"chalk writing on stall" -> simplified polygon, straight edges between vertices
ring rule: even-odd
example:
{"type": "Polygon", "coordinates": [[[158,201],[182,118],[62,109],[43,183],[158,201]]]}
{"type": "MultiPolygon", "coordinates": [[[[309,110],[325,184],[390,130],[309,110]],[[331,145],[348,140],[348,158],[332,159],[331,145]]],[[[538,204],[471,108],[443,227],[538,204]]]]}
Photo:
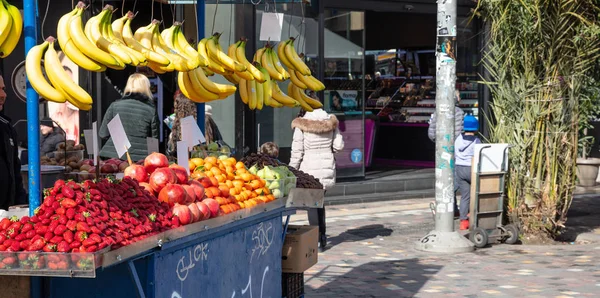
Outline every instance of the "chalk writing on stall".
{"type": "Polygon", "coordinates": [[[171,298],[182,298],[182,297],[178,292],[174,291],[171,296],[171,298]]]}
{"type": "Polygon", "coordinates": [[[182,256],[178,262],[176,270],[176,273],[180,281],[185,281],[188,275],[190,270],[195,267],[197,262],[202,262],[208,260],[208,252],[209,252],[207,243],[203,243],[196,245],[193,249],[193,257],[191,248],[188,252],[189,254],[188,260],[190,261],[186,261],[186,255],[182,256]]]}
{"type": "MultiPolygon", "coordinates": [[[[252,283],[252,276],[250,273],[248,282],[245,288],[241,289],[241,297],[243,297],[248,293],[249,298],[253,298],[252,283]]],[[[269,271],[269,266],[266,266],[263,272],[262,280],[261,281],[260,294],[259,298],[262,298],[263,296],[264,284],[267,272],[269,271]]],[[[236,291],[234,290],[231,297],[232,298],[236,297],[236,291]]]]}
{"type": "Polygon", "coordinates": [[[274,232],[272,224],[270,222],[266,224],[260,223],[257,228],[253,231],[252,235],[252,239],[254,243],[254,247],[252,250],[251,263],[256,254],[257,259],[260,259],[260,256],[265,255],[271,246],[274,236],[274,232]]]}

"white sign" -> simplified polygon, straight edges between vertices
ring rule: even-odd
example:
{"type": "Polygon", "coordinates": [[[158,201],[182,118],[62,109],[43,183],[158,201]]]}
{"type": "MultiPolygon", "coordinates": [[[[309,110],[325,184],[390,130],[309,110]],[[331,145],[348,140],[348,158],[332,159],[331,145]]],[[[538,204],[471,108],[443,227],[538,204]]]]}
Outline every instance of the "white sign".
{"type": "Polygon", "coordinates": [[[92,140],[93,138],[92,144],[93,148],[94,164],[96,166],[98,166],[98,160],[99,148],[97,122],[93,122],[92,127],[92,140]]]}
{"type": "Polygon", "coordinates": [[[93,145],[94,141],[93,136],[93,130],[91,129],[87,129],[85,130],[84,131],[84,135],[87,153],[88,155],[92,155],[94,153],[93,150],[93,145]]]}
{"type": "Polygon", "coordinates": [[[263,13],[262,18],[260,32],[260,40],[263,41],[276,41],[276,42],[281,40],[282,29],[283,23],[283,13],[263,13]]]}
{"type": "Polygon", "coordinates": [[[187,146],[188,146],[186,141],[178,141],[177,144],[177,155],[178,165],[179,165],[185,168],[189,175],[190,171],[189,170],[189,152],[187,146]]]}
{"type": "Polygon", "coordinates": [[[114,144],[118,157],[122,157],[131,146],[123,127],[119,114],[117,114],[108,124],[108,129],[114,144]]]}
{"type": "Polygon", "coordinates": [[[189,116],[181,119],[180,122],[181,128],[182,140],[187,142],[187,146],[191,149],[195,145],[206,142],[206,140],[202,132],[198,126],[193,116],[189,116]]]}
{"type": "Polygon", "coordinates": [[[155,138],[149,137],[147,137],[147,150],[148,154],[151,154],[155,152],[159,152],[159,140],[155,138]]]}

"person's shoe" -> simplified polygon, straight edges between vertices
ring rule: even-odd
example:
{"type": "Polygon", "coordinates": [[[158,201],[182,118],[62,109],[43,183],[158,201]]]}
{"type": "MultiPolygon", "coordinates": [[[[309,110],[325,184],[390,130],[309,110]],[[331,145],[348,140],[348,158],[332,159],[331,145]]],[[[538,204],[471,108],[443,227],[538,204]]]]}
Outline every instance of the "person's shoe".
{"type": "Polygon", "coordinates": [[[319,251],[321,252],[325,251],[327,244],[327,239],[326,235],[321,235],[319,241],[319,251]]]}
{"type": "Polygon", "coordinates": [[[462,220],[460,221],[460,225],[459,229],[462,230],[468,230],[469,228],[469,220],[462,220]]]}

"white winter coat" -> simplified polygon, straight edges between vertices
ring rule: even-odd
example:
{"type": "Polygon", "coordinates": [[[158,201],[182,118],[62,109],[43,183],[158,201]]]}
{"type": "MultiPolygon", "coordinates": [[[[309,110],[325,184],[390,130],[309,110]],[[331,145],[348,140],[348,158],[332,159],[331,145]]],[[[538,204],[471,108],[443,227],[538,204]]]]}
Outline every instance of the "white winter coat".
{"type": "Polygon", "coordinates": [[[320,109],[306,113],[304,117],[293,120],[291,125],[294,130],[291,155],[290,166],[313,176],[319,180],[325,189],[331,188],[335,184],[336,174],[334,153],[344,149],[344,144],[343,137],[340,133],[338,126],[338,120],[334,115],[330,115],[320,109]]]}

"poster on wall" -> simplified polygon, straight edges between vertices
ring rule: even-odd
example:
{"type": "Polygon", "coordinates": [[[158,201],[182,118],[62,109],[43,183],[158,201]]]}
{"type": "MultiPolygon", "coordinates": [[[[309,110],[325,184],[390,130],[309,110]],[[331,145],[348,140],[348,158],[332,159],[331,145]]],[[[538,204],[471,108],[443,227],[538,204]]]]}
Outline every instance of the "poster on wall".
{"type": "MultiPolygon", "coordinates": [[[[79,109],[68,102],[62,103],[57,103],[48,101],[47,104],[48,116],[58,124],[66,134],[66,139],[75,141],[76,145],[80,143],[80,137],[79,130],[80,128],[79,109]]],[[[59,52],[59,58],[63,67],[67,73],[76,84],[79,84],[79,67],[61,52],[59,52]]]]}
{"type": "Polygon", "coordinates": [[[352,111],[357,110],[358,106],[358,90],[326,90],[325,92],[326,110],[333,112],[337,112],[352,111]]]}

